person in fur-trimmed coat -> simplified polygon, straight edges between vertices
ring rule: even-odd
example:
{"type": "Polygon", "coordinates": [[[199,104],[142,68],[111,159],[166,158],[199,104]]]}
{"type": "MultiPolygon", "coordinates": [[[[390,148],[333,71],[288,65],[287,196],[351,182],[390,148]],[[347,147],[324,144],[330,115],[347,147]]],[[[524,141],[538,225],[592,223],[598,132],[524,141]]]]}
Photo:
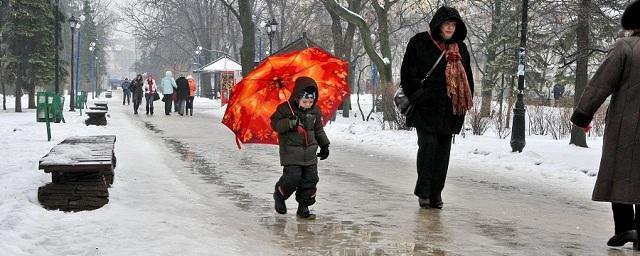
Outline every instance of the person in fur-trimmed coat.
{"type": "Polygon", "coordinates": [[[449,161],[452,138],[452,134],[458,134],[463,126],[465,114],[473,105],[472,98],[474,85],[470,62],[470,55],[464,42],[467,34],[467,29],[461,17],[456,9],[444,6],[438,9],[429,24],[430,31],[419,33],[412,37],[408,43],[401,67],[401,85],[406,95],[410,98],[415,98],[415,104],[414,111],[407,116],[407,126],[416,128],[419,147],[417,157],[417,167],[418,177],[414,193],[418,198],[419,206],[423,208],[443,208],[441,193],[444,187],[449,161]],[[426,75],[435,64],[433,71],[429,77],[425,79],[426,75]],[[436,63],[443,52],[445,52],[440,62],[436,63]]]}
{"type": "Polygon", "coordinates": [[[295,87],[289,100],[279,105],[271,118],[271,128],[279,134],[279,150],[281,166],[284,166],[283,174],[275,186],[274,196],[276,212],[284,215],[287,211],[285,200],[295,192],[298,205],[297,215],[301,218],[308,219],[314,219],[315,215],[307,208],[315,203],[316,191],[316,185],[319,180],[317,168],[318,156],[322,161],[329,156],[329,141],[323,129],[321,110],[316,104],[318,97],[318,90],[317,85],[313,79],[308,77],[299,77],[295,82],[295,87]],[[321,151],[316,154],[318,147],[321,151]]]}
{"type": "Polygon", "coordinates": [[[615,228],[615,235],[609,239],[607,245],[618,247],[632,241],[634,249],[639,250],[637,232],[640,228],[640,124],[640,74],[637,69],[640,65],[640,1],[636,0],[627,7],[621,19],[621,25],[631,35],[617,41],[610,50],[606,58],[593,76],[584,90],[571,118],[572,122],[579,127],[583,127],[587,131],[595,113],[605,100],[611,95],[611,98],[606,118],[606,124],[599,172],[592,195],[592,200],[597,201],[611,202],[615,228]]]}

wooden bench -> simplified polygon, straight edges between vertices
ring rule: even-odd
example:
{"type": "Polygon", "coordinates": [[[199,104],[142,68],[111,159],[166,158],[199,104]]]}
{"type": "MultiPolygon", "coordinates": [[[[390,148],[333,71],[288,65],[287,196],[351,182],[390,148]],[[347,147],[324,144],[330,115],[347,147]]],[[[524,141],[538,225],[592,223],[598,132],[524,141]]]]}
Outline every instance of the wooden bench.
{"type": "Polygon", "coordinates": [[[109,90],[105,92],[105,97],[108,98],[112,98],[112,92],[113,91],[109,90]]]}
{"type": "Polygon", "coordinates": [[[85,120],[85,124],[88,125],[99,125],[103,126],[107,124],[106,115],[107,111],[105,110],[88,110],[84,112],[89,116],[89,118],[85,120]]]}
{"type": "Polygon", "coordinates": [[[69,137],[51,149],[49,153],[42,158],[39,163],[39,168],[52,175],[52,182],[38,189],[38,199],[43,206],[48,209],[59,209],[65,211],[93,210],[99,208],[108,203],[108,186],[113,183],[116,160],[114,149],[116,137],[112,135],[101,136],[69,137]]]}

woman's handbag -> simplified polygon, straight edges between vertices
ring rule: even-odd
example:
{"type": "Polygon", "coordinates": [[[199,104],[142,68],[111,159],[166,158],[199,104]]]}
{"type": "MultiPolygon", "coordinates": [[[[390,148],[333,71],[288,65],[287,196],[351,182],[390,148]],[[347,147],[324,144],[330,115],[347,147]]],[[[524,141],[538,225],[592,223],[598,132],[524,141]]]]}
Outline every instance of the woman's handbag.
{"type": "Polygon", "coordinates": [[[160,97],[158,93],[156,92],[154,92],[153,99],[153,101],[156,101],[160,99],[160,97]]]}
{"type": "Polygon", "coordinates": [[[408,116],[412,111],[414,107],[415,103],[415,99],[419,98],[424,92],[424,81],[429,77],[439,63],[445,54],[444,50],[435,63],[425,76],[419,83],[423,86],[421,87],[409,97],[404,93],[402,86],[399,86],[394,96],[394,102],[396,106],[400,111],[401,114],[408,116]]]}

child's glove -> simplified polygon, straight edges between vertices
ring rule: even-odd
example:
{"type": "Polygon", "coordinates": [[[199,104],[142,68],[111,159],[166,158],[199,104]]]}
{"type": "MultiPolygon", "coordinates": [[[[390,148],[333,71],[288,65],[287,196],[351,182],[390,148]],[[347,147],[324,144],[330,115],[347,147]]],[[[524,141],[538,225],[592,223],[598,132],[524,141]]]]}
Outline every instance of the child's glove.
{"type": "Polygon", "coordinates": [[[306,119],[305,115],[307,114],[301,112],[297,112],[296,115],[297,121],[298,119],[298,124],[300,125],[304,125],[304,123],[306,119]]]}
{"type": "Polygon", "coordinates": [[[298,121],[297,117],[292,115],[292,116],[289,117],[289,128],[291,129],[295,128],[298,124],[299,121],[298,121]]]}
{"type": "Polygon", "coordinates": [[[319,153],[317,153],[317,157],[319,157],[321,161],[322,160],[325,160],[329,155],[329,150],[328,146],[324,146],[323,148],[322,146],[319,153]]]}

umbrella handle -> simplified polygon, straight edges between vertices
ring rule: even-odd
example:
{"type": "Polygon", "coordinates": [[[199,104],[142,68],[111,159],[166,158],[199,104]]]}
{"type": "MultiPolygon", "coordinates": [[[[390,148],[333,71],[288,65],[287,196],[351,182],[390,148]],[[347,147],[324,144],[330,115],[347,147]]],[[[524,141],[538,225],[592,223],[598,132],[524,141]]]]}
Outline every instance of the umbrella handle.
{"type": "Polygon", "coordinates": [[[292,114],[293,115],[295,116],[295,113],[288,99],[287,101],[286,101],[289,107],[292,114]]]}
{"type": "Polygon", "coordinates": [[[237,135],[235,139],[236,140],[236,144],[239,150],[241,150],[241,143],[239,138],[238,137],[237,135]]]}

